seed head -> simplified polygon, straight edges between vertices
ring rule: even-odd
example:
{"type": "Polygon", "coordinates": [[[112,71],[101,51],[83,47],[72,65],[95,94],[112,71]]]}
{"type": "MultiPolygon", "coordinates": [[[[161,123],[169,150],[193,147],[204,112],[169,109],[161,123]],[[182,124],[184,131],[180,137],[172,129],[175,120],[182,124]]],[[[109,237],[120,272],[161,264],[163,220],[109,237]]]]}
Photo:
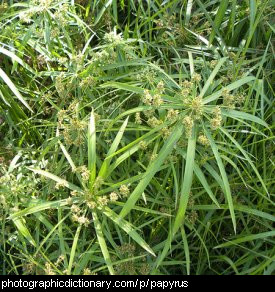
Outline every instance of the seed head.
{"type": "Polygon", "coordinates": [[[80,212],[80,209],[77,205],[73,204],[71,207],[71,212],[77,214],[81,213],[80,212]]]}
{"type": "Polygon", "coordinates": [[[109,200],[107,196],[102,196],[98,198],[98,202],[101,207],[106,206],[108,204],[109,200]]]}
{"type": "Polygon", "coordinates": [[[118,199],[119,198],[117,193],[116,192],[112,192],[111,194],[110,192],[109,198],[110,196],[110,201],[117,201],[118,199]]]}
{"type": "Polygon", "coordinates": [[[78,220],[77,220],[79,224],[84,225],[86,228],[89,224],[89,219],[84,216],[78,217],[78,220]]]}
{"type": "Polygon", "coordinates": [[[119,190],[120,194],[124,197],[127,197],[129,195],[130,191],[128,187],[129,186],[123,185],[121,185],[119,190]]]}
{"type": "Polygon", "coordinates": [[[141,119],[140,114],[138,111],[135,115],[135,122],[138,124],[142,124],[142,120],[141,119]]]}
{"type": "Polygon", "coordinates": [[[157,90],[158,94],[163,94],[164,90],[164,83],[165,82],[161,81],[157,84],[157,90]]]}
{"type": "Polygon", "coordinates": [[[154,128],[162,124],[162,121],[157,119],[156,117],[152,117],[148,119],[147,122],[150,127],[154,128]]]}
{"type": "Polygon", "coordinates": [[[152,99],[153,99],[148,89],[145,89],[144,91],[144,95],[142,100],[144,104],[149,105],[153,104],[152,103],[152,99]]]}
{"type": "Polygon", "coordinates": [[[216,106],[213,111],[213,117],[210,122],[212,129],[217,129],[221,126],[222,118],[221,114],[221,110],[219,106],[216,106]]]}
{"type": "Polygon", "coordinates": [[[56,183],[55,187],[58,191],[60,189],[68,186],[68,183],[66,181],[62,180],[62,181],[56,183]]]}
{"type": "Polygon", "coordinates": [[[147,143],[144,141],[140,141],[139,144],[140,149],[145,150],[147,149],[147,143]]]}
{"type": "Polygon", "coordinates": [[[87,201],[87,205],[91,210],[92,208],[92,210],[96,208],[97,205],[95,204],[97,203],[91,200],[89,201],[87,201]]]}
{"type": "Polygon", "coordinates": [[[185,133],[187,138],[189,138],[191,135],[194,122],[191,116],[186,116],[185,118],[184,116],[183,122],[185,129],[185,133]]]}
{"type": "Polygon", "coordinates": [[[200,136],[199,134],[198,141],[199,143],[205,146],[208,146],[209,144],[209,140],[208,139],[205,135],[201,134],[200,136]]]}
{"type": "Polygon", "coordinates": [[[156,94],[152,96],[152,105],[156,107],[160,107],[163,102],[162,98],[161,98],[160,94],[156,94]]]}
{"type": "Polygon", "coordinates": [[[197,73],[193,73],[192,78],[192,80],[198,83],[200,82],[202,78],[201,79],[201,75],[197,73]]]}
{"type": "Polygon", "coordinates": [[[193,114],[193,116],[195,120],[200,119],[200,118],[202,115],[203,111],[203,107],[202,98],[198,96],[199,97],[195,97],[192,101],[191,103],[191,107],[193,114]]]}
{"type": "Polygon", "coordinates": [[[170,109],[169,109],[167,113],[166,118],[168,121],[174,121],[178,116],[179,112],[178,110],[170,109]]]}

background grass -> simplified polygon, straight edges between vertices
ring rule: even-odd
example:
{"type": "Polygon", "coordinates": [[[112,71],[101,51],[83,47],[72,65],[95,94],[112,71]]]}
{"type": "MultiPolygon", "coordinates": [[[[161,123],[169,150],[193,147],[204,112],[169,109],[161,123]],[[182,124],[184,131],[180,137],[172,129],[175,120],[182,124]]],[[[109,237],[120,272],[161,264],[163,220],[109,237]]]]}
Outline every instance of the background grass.
{"type": "Polygon", "coordinates": [[[1,223],[0,248],[0,274],[242,274],[275,274],[274,232],[274,73],[274,1],[268,0],[189,1],[77,0],[6,1],[0,0],[0,210],[1,223]]]}

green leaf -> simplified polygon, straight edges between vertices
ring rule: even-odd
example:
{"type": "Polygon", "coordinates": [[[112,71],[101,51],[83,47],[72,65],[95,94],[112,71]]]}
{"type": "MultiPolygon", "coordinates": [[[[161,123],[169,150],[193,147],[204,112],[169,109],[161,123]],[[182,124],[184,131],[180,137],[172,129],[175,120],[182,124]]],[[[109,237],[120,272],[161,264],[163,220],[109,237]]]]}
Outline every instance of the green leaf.
{"type": "Polygon", "coordinates": [[[191,263],[190,256],[190,252],[188,243],[187,238],[184,227],[181,227],[181,233],[184,246],[184,250],[185,254],[186,262],[187,275],[190,275],[190,269],[191,263]]]}
{"type": "Polygon", "coordinates": [[[8,86],[17,98],[32,112],[34,112],[33,111],[28,104],[24,99],[14,84],[4,71],[0,68],[0,76],[3,80],[8,86]]]}
{"type": "Polygon", "coordinates": [[[224,185],[225,193],[226,198],[228,203],[234,230],[236,233],[236,220],[234,210],[233,202],[229,184],[227,175],[225,171],[224,164],[223,166],[222,160],[218,151],[218,148],[213,139],[211,135],[208,131],[204,125],[204,131],[209,141],[220,171],[224,185]]]}
{"type": "Polygon", "coordinates": [[[31,206],[19,211],[12,214],[8,217],[8,219],[13,220],[20,217],[35,213],[52,208],[57,208],[68,205],[68,204],[67,200],[57,200],[59,201],[46,202],[36,201],[34,206],[31,206]]]}
{"type": "Polygon", "coordinates": [[[180,227],[182,225],[186,210],[191,189],[193,177],[194,165],[195,154],[196,146],[196,131],[195,127],[193,127],[191,136],[188,140],[185,168],[184,172],[184,176],[181,188],[180,200],[177,214],[176,215],[172,230],[172,236],[174,237],[176,233],[180,227]]]}
{"type": "Polygon", "coordinates": [[[233,110],[229,109],[221,109],[222,115],[235,119],[234,118],[246,120],[248,120],[259,124],[267,128],[269,128],[268,124],[266,122],[259,118],[253,115],[240,111],[233,110]]]}
{"type": "Polygon", "coordinates": [[[58,140],[61,149],[65,156],[71,167],[72,171],[75,171],[76,167],[71,157],[63,144],[59,141],[58,140]]]}
{"type": "Polygon", "coordinates": [[[131,224],[125,220],[121,218],[113,211],[110,208],[106,207],[101,212],[105,214],[105,215],[113,221],[121,228],[136,242],[144,249],[154,256],[155,256],[155,254],[148,244],[143,240],[137,232],[136,232],[131,224]]]}
{"type": "Polygon", "coordinates": [[[83,190],[77,186],[69,182],[64,179],[62,179],[59,177],[53,174],[43,170],[30,167],[25,167],[28,169],[34,172],[35,173],[42,175],[51,179],[55,181],[64,185],[64,187],[66,187],[72,190],[74,190],[83,193],[83,190]]]}
{"type": "Polygon", "coordinates": [[[220,129],[235,145],[241,152],[247,160],[257,176],[261,183],[266,193],[269,194],[268,190],[263,180],[256,167],[255,166],[247,153],[235,139],[229,134],[227,130],[221,127],[220,129]]]}
{"type": "Polygon", "coordinates": [[[103,256],[107,265],[109,271],[111,275],[114,275],[115,273],[110,257],[110,256],[105,239],[104,238],[101,225],[96,212],[94,211],[92,214],[95,228],[98,240],[103,256]]]}
{"type": "Polygon", "coordinates": [[[156,159],[150,164],[145,173],[143,178],[141,180],[128,199],[120,213],[120,217],[125,217],[131,210],[135,204],[136,202],[142,194],[154,175],[159,169],[166,158],[171,152],[172,151],[175,144],[181,136],[183,131],[183,125],[177,125],[174,130],[165,143],[159,153],[156,159]]]}
{"type": "Polygon", "coordinates": [[[214,23],[215,29],[213,29],[210,35],[209,40],[210,44],[212,43],[216,34],[216,31],[218,31],[222,22],[223,21],[226,10],[229,3],[229,0],[222,0],[220,3],[220,5],[214,21],[214,23]]]}
{"type": "Polygon", "coordinates": [[[8,50],[2,47],[0,47],[0,53],[6,54],[5,55],[10,57],[13,61],[18,63],[23,67],[30,71],[31,73],[35,74],[36,72],[27,64],[20,58],[11,51],[8,50]]]}
{"type": "Polygon", "coordinates": [[[113,142],[102,165],[99,172],[99,176],[103,178],[104,179],[106,178],[108,170],[112,157],[109,157],[114,153],[115,153],[123,136],[125,130],[128,122],[128,118],[130,117],[127,117],[127,118],[122,125],[116,136],[116,137],[113,142]]]}
{"type": "Polygon", "coordinates": [[[97,13],[97,16],[93,24],[94,27],[100,20],[104,14],[104,13],[108,8],[111,4],[113,0],[110,0],[106,2],[103,6],[99,13],[97,13]]]}
{"type": "Polygon", "coordinates": [[[186,9],[185,20],[185,25],[189,25],[188,24],[190,20],[193,3],[193,0],[188,0],[186,9]]]}
{"type": "Polygon", "coordinates": [[[194,172],[201,183],[205,190],[208,194],[212,201],[219,207],[221,207],[220,206],[211,189],[203,173],[203,172],[199,166],[195,163],[194,164],[194,172]]]}
{"type": "Polygon", "coordinates": [[[212,72],[211,73],[209,77],[201,91],[199,95],[201,97],[203,97],[210,86],[216,75],[219,71],[219,70],[226,60],[227,59],[226,57],[219,60],[219,61],[212,72]]]}
{"type": "Polygon", "coordinates": [[[211,102],[217,99],[221,96],[224,89],[226,89],[229,91],[231,91],[242,86],[243,85],[252,81],[255,80],[255,77],[251,76],[249,76],[241,79],[230,84],[231,85],[226,86],[222,89],[218,91],[203,99],[203,104],[206,104],[211,102]]]}
{"type": "Polygon", "coordinates": [[[25,225],[22,219],[21,218],[17,218],[12,220],[20,233],[34,246],[36,247],[36,244],[30,233],[28,229],[25,225]]]}
{"type": "Polygon", "coordinates": [[[274,237],[275,235],[275,231],[271,231],[262,233],[254,234],[253,234],[242,237],[240,237],[231,241],[224,243],[213,248],[220,248],[227,247],[232,245],[236,245],[245,242],[252,241],[258,239],[263,239],[269,237],[274,237]]]}
{"type": "Polygon", "coordinates": [[[71,270],[73,265],[76,252],[77,245],[80,233],[82,226],[83,225],[79,225],[75,233],[73,243],[71,249],[70,257],[69,262],[68,268],[67,270],[67,274],[69,275],[71,274],[71,270]]]}
{"type": "Polygon", "coordinates": [[[178,210],[172,227],[169,231],[168,236],[163,249],[161,253],[158,257],[155,264],[155,268],[158,268],[161,263],[164,259],[168,251],[172,241],[176,233],[183,224],[183,221],[187,207],[188,202],[192,184],[194,167],[195,152],[196,146],[196,131],[195,127],[193,127],[191,136],[188,140],[186,159],[184,174],[183,180],[182,182],[180,200],[178,210]]]}
{"type": "Polygon", "coordinates": [[[90,172],[90,188],[92,188],[92,186],[95,180],[96,176],[96,133],[95,122],[94,111],[92,110],[90,118],[90,120],[88,128],[88,168],[90,172]]]}

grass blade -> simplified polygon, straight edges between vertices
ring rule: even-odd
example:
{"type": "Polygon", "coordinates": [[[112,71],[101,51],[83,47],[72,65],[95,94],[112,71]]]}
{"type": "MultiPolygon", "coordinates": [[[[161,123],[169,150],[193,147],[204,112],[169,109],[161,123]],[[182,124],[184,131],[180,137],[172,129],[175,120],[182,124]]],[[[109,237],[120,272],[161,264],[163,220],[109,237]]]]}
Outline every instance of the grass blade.
{"type": "Polygon", "coordinates": [[[220,171],[224,185],[225,190],[225,194],[228,204],[230,212],[234,230],[236,234],[236,220],[234,210],[233,202],[229,184],[227,174],[226,174],[222,160],[218,151],[218,148],[214,141],[212,137],[206,128],[207,127],[204,127],[204,131],[209,141],[220,171]]]}
{"type": "Polygon", "coordinates": [[[116,137],[113,142],[102,165],[99,172],[99,176],[103,178],[104,179],[106,178],[108,170],[112,157],[108,157],[110,156],[114,153],[115,153],[123,136],[125,130],[128,122],[128,116],[127,118],[122,125],[116,136],[116,137]]]}
{"type": "Polygon", "coordinates": [[[258,239],[263,239],[269,237],[274,237],[275,235],[275,231],[271,231],[267,232],[255,234],[251,234],[243,237],[240,237],[231,241],[221,244],[215,247],[217,250],[217,248],[230,247],[228,246],[239,244],[245,242],[252,241],[258,239]]]}
{"type": "Polygon", "coordinates": [[[109,271],[111,275],[114,275],[115,273],[114,268],[113,268],[106,242],[103,235],[102,228],[101,224],[100,223],[96,212],[94,210],[93,215],[93,219],[96,232],[99,244],[104,258],[107,265],[109,271]]]}
{"type": "Polygon", "coordinates": [[[24,99],[14,84],[4,71],[0,68],[0,76],[3,80],[8,86],[17,98],[32,112],[34,112],[33,111],[28,104],[24,99]]]}
{"type": "Polygon", "coordinates": [[[90,118],[90,120],[88,128],[88,168],[90,172],[90,188],[91,188],[95,180],[96,176],[96,133],[95,122],[94,111],[92,110],[90,118]]]}
{"type": "Polygon", "coordinates": [[[206,92],[210,86],[215,77],[219,71],[219,70],[226,60],[227,59],[226,57],[219,60],[219,61],[212,72],[211,73],[209,77],[201,91],[199,95],[201,97],[203,97],[206,92]]]}
{"type": "Polygon", "coordinates": [[[144,249],[148,252],[154,256],[155,256],[155,254],[148,244],[143,240],[137,232],[136,232],[131,224],[125,220],[120,218],[116,213],[109,208],[105,207],[102,211],[105,215],[113,221],[121,228],[136,242],[144,249]]]}
{"type": "Polygon", "coordinates": [[[55,181],[58,183],[59,183],[65,187],[69,188],[69,189],[77,191],[83,193],[83,190],[77,186],[53,174],[43,170],[30,167],[28,167],[26,168],[36,173],[42,175],[55,181]]]}
{"type": "Polygon", "coordinates": [[[147,170],[144,175],[144,176],[141,180],[128,199],[120,213],[120,217],[125,217],[131,210],[149,183],[152,178],[159,169],[162,164],[166,158],[171,152],[175,144],[178,140],[182,134],[183,128],[182,124],[174,128],[174,130],[163,146],[157,157],[147,169],[147,170]]]}
{"type": "Polygon", "coordinates": [[[12,220],[20,233],[34,246],[36,247],[36,244],[30,233],[28,229],[25,225],[22,219],[18,218],[12,220]]]}

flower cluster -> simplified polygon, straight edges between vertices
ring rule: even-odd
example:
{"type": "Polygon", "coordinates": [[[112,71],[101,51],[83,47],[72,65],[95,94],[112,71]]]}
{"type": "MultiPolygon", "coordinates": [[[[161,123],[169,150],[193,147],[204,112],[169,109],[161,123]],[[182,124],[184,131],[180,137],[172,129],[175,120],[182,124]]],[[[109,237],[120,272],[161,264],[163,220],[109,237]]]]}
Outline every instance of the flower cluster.
{"type": "Polygon", "coordinates": [[[85,268],[83,271],[83,275],[96,275],[96,273],[92,272],[89,268],[85,268]]]}
{"type": "Polygon", "coordinates": [[[151,68],[152,67],[147,66],[141,69],[140,69],[136,75],[136,79],[139,81],[146,81],[150,84],[154,84],[156,79],[157,75],[156,71],[151,68]]]}
{"type": "Polygon", "coordinates": [[[55,86],[57,91],[60,96],[64,95],[65,93],[65,86],[64,82],[65,78],[65,74],[66,73],[62,72],[56,77],[55,86]]]}
{"type": "Polygon", "coordinates": [[[93,64],[93,68],[97,71],[101,70],[98,68],[105,66],[103,65],[111,64],[115,61],[117,57],[117,53],[112,49],[114,48],[109,48],[93,53],[92,56],[91,63],[93,64]]]}
{"type": "Polygon", "coordinates": [[[219,106],[216,106],[213,111],[213,117],[210,121],[211,126],[213,130],[215,130],[219,128],[221,126],[222,120],[221,110],[219,106]]]}
{"type": "Polygon", "coordinates": [[[50,35],[52,39],[53,37],[53,39],[58,37],[60,34],[60,29],[57,27],[53,27],[51,30],[50,35]]]}
{"type": "Polygon", "coordinates": [[[178,110],[173,109],[169,109],[166,116],[166,120],[172,122],[173,122],[178,118],[179,112],[178,110]]]}
{"type": "Polygon", "coordinates": [[[89,225],[90,221],[88,218],[83,215],[83,210],[80,209],[78,205],[73,204],[71,207],[72,219],[74,222],[78,222],[80,225],[84,225],[86,227],[89,225]]]}
{"type": "Polygon", "coordinates": [[[192,115],[194,119],[195,120],[196,120],[200,119],[203,113],[203,107],[202,98],[199,96],[192,99],[191,104],[192,115]]]}
{"type": "Polygon", "coordinates": [[[21,155],[24,160],[13,172],[9,172],[7,167],[4,163],[0,165],[0,218],[6,213],[14,212],[19,210],[20,206],[28,203],[30,199],[34,199],[39,193],[37,186],[42,180],[34,177],[36,176],[32,173],[25,174],[23,166],[28,163],[27,159],[29,159],[28,154],[21,155]]]}
{"type": "Polygon", "coordinates": [[[152,94],[148,91],[150,90],[145,89],[144,91],[144,95],[142,99],[143,103],[149,106],[153,106],[157,108],[161,106],[163,102],[162,97],[161,99],[161,94],[157,92],[156,94],[150,95],[152,94]]]}
{"type": "Polygon", "coordinates": [[[211,60],[209,65],[211,69],[214,69],[218,62],[218,60],[211,60]]]}
{"type": "Polygon", "coordinates": [[[67,11],[69,10],[69,6],[68,3],[63,3],[63,4],[59,6],[57,10],[55,11],[54,16],[55,20],[61,24],[62,26],[63,24],[63,26],[67,24],[67,20],[68,16],[67,11]]]}
{"type": "Polygon", "coordinates": [[[122,34],[117,34],[117,33],[115,30],[109,33],[106,33],[104,36],[104,40],[108,43],[114,46],[116,46],[120,45],[124,43],[124,41],[121,35],[122,34]]]}
{"type": "Polygon", "coordinates": [[[72,56],[70,60],[72,65],[73,65],[76,71],[80,71],[83,67],[84,59],[85,59],[83,54],[80,52],[77,54],[72,56]]]}
{"type": "Polygon", "coordinates": [[[64,139],[67,145],[74,145],[78,146],[82,144],[84,140],[84,130],[85,130],[87,126],[87,122],[78,118],[78,102],[74,101],[70,105],[67,110],[60,110],[57,115],[58,119],[58,126],[61,134],[63,134],[64,139]]]}
{"type": "Polygon", "coordinates": [[[180,87],[181,85],[182,90],[181,88],[181,92],[183,103],[184,105],[188,104],[188,98],[191,93],[192,88],[193,84],[191,81],[186,80],[182,82],[181,81],[180,87]]]}
{"type": "Polygon", "coordinates": [[[109,198],[110,196],[110,201],[112,201],[113,202],[118,200],[119,196],[116,192],[112,192],[111,194],[110,192],[109,198]]]}
{"type": "MultiPolygon", "coordinates": [[[[31,22],[33,17],[37,14],[40,14],[46,11],[51,8],[52,8],[54,0],[33,0],[31,4],[32,4],[31,8],[30,8],[27,10],[21,11],[19,14],[19,19],[24,23],[29,23],[31,22]]],[[[61,14],[64,19],[64,12],[68,10],[68,4],[64,4],[60,6],[60,7],[55,13],[54,15],[61,14]]]]}
{"type": "Polygon", "coordinates": [[[59,190],[59,189],[63,188],[68,187],[68,182],[64,180],[62,180],[58,182],[55,184],[55,189],[59,190]]]}
{"type": "Polygon", "coordinates": [[[0,12],[1,12],[7,9],[8,8],[8,4],[6,3],[1,3],[0,6],[0,12]]]}
{"type": "Polygon", "coordinates": [[[97,198],[97,201],[98,207],[102,207],[101,208],[107,205],[109,201],[109,198],[108,197],[104,195],[105,196],[101,196],[97,198]]]}
{"type": "Polygon", "coordinates": [[[50,263],[46,262],[48,263],[45,263],[44,271],[46,275],[56,275],[56,273],[53,269],[53,268],[50,263]]]}
{"type": "Polygon", "coordinates": [[[34,263],[32,262],[24,261],[22,267],[24,274],[34,274],[35,270],[35,266],[36,267],[34,263]]]}
{"type": "Polygon", "coordinates": [[[142,123],[141,117],[140,116],[140,112],[137,112],[135,115],[135,123],[141,125],[142,123]]]}
{"type": "Polygon", "coordinates": [[[128,197],[128,196],[130,192],[129,187],[126,185],[121,185],[119,191],[122,197],[128,197]]]}
{"type": "Polygon", "coordinates": [[[148,145],[147,144],[145,141],[140,141],[139,144],[140,149],[145,150],[146,150],[148,145]]]}
{"type": "MultiPolygon", "coordinates": [[[[150,269],[149,265],[145,262],[145,258],[143,257],[140,263],[137,264],[136,261],[132,260],[128,260],[120,263],[116,265],[115,270],[116,268],[116,273],[122,275],[146,275],[149,273],[150,269]]],[[[137,249],[135,245],[130,243],[124,243],[120,246],[118,246],[118,255],[113,257],[112,259],[114,262],[122,258],[133,258],[136,256],[141,255],[143,254],[139,254],[137,249]]]]}
{"type": "Polygon", "coordinates": [[[160,131],[163,138],[163,139],[167,139],[170,135],[171,133],[171,129],[170,128],[166,126],[167,127],[163,127],[160,131]]]}
{"type": "Polygon", "coordinates": [[[191,116],[185,116],[182,122],[183,122],[183,123],[185,130],[185,134],[188,139],[191,136],[194,123],[194,122],[191,116]]]}
{"type": "Polygon", "coordinates": [[[192,80],[198,83],[200,82],[202,78],[200,74],[196,73],[193,73],[191,79],[192,77],[192,80]]]}
{"type": "Polygon", "coordinates": [[[83,166],[80,166],[74,169],[73,171],[75,172],[79,172],[81,176],[84,181],[88,181],[90,176],[90,172],[85,165],[81,165],[83,166]]]}
{"type": "Polygon", "coordinates": [[[41,8],[41,9],[45,10],[49,8],[51,5],[53,1],[54,0],[41,0],[37,1],[39,5],[41,8]]]}
{"type": "Polygon", "coordinates": [[[86,202],[88,207],[92,210],[96,208],[100,208],[99,209],[103,208],[110,202],[115,202],[119,199],[120,195],[117,193],[113,191],[108,196],[106,195],[100,196],[96,196],[90,195],[86,202]]]}
{"type": "Polygon", "coordinates": [[[95,77],[93,76],[87,76],[86,78],[81,81],[79,85],[80,85],[81,88],[85,88],[95,86],[97,83],[97,81],[95,77]]]}
{"type": "Polygon", "coordinates": [[[209,144],[209,141],[207,137],[203,134],[200,134],[198,137],[198,142],[203,145],[206,146],[210,145],[209,144]]]}
{"type": "Polygon", "coordinates": [[[235,107],[235,96],[231,94],[230,94],[229,90],[225,89],[222,92],[223,100],[223,104],[226,108],[227,107],[231,109],[234,109],[235,107]]]}
{"type": "Polygon", "coordinates": [[[186,214],[186,219],[189,224],[194,225],[198,219],[198,215],[197,211],[193,210],[191,212],[186,214]]]}
{"type": "Polygon", "coordinates": [[[153,116],[154,117],[152,117],[147,120],[147,124],[151,127],[154,128],[162,124],[162,121],[153,116]]]}
{"type": "Polygon", "coordinates": [[[22,23],[26,23],[27,24],[31,23],[33,15],[34,15],[34,11],[33,10],[30,10],[26,11],[21,11],[19,14],[19,18],[22,23]]]}

